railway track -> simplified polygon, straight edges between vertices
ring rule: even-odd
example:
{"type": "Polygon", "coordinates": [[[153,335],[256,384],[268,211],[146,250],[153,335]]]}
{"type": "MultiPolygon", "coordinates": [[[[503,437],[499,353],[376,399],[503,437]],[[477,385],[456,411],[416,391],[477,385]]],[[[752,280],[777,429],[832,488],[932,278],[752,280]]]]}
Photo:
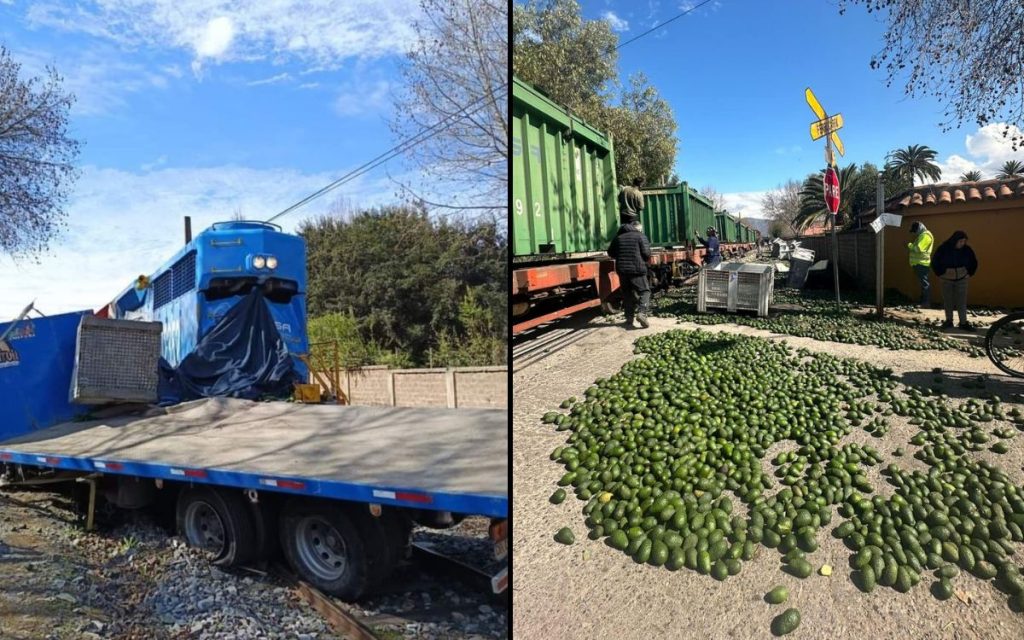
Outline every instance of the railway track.
{"type": "MultiPolygon", "coordinates": [[[[297,596],[315,609],[340,636],[354,640],[380,640],[384,634],[377,630],[382,627],[414,628],[424,623],[448,623],[458,615],[468,617],[479,614],[481,606],[474,601],[465,604],[437,603],[433,599],[419,600],[417,606],[396,611],[381,611],[367,615],[359,605],[342,602],[300,579],[285,565],[278,563],[273,566],[272,573],[289,585],[297,596]]],[[[412,563],[405,568],[406,574],[375,593],[373,597],[386,597],[390,595],[414,593],[426,593],[437,589],[439,585],[456,581],[473,590],[486,595],[494,608],[507,609],[507,590],[501,598],[490,594],[490,575],[484,570],[445,553],[429,542],[413,542],[412,547],[412,563]]]]}

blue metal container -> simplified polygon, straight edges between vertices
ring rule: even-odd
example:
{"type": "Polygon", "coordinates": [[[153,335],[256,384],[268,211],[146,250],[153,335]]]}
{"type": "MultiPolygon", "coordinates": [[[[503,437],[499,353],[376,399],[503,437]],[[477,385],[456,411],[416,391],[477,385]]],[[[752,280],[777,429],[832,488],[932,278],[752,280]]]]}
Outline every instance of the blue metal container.
{"type": "Polygon", "coordinates": [[[177,366],[230,309],[255,287],[261,287],[276,325],[292,356],[296,371],[305,379],[308,375],[307,367],[298,358],[308,352],[306,325],[306,267],[305,242],[301,237],[281,232],[279,227],[264,222],[235,221],[215,224],[188,243],[152,275],[122,292],[111,305],[111,317],[163,322],[162,355],[173,366],[177,366]]]}
{"type": "MultiPolygon", "coordinates": [[[[70,420],[87,412],[89,408],[72,404],[68,399],[75,356],[77,328],[81,317],[92,311],[80,311],[56,316],[21,320],[0,346],[0,441],[70,420]]],[[[6,332],[12,323],[0,324],[0,336],[6,332]]]]}

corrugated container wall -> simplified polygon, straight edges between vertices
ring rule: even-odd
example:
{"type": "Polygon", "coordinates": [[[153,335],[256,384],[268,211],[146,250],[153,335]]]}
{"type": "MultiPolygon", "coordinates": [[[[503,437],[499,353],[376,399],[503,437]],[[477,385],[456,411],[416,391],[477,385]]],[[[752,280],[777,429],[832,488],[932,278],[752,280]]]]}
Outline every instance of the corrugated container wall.
{"type": "Polygon", "coordinates": [[[641,213],[641,221],[644,232],[655,247],[671,247],[685,244],[686,240],[685,235],[681,235],[681,231],[685,234],[686,203],[684,198],[671,193],[669,188],[646,188],[642,189],[644,195],[645,205],[641,213]]]}
{"type": "Polygon", "coordinates": [[[617,197],[612,139],[592,128],[529,84],[513,78],[512,162],[513,184],[513,257],[521,262],[539,257],[605,251],[618,228],[617,197]]]}
{"type": "Polygon", "coordinates": [[[707,228],[714,225],[714,215],[712,203],[684,182],[675,186],[647,187],[641,188],[645,198],[645,208],[641,217],[645,231],[656,246],[678,246],[692,243],[696,233],[705,238],[707,228]]]}

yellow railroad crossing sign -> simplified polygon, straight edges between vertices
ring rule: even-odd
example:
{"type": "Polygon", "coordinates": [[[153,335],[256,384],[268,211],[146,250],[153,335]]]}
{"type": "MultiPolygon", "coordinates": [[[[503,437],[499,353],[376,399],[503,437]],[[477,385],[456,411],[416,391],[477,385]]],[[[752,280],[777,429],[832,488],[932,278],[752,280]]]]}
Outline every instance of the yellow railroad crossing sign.
{"type": "Polygon", "coordinates": [[[811,132],[812,140],[816,140],[827,134],[830,140],[840,155],[845,155],[845,148],[841,140],[838,135],[837,130],[842,127],[843,121],[840,113],[830,118],[825,111],[810,88],[805,89],[805,98],[809,106],[819,120],[811,125],[811,132]],[[820,125],[823,130],[820,134],[816,136],[815,125],[831,122],[834,118],[838,118],[838,126],[830,126],[823,124],[820,125]]]}
{"type": "Polygon", "coordinates": [[[837,114],[826,119],[821,119],[810,124],[810,133],[812,140],[817,140],[824,136],[835,132],[843,127],[843,119],[841,114],[837,114]]]}

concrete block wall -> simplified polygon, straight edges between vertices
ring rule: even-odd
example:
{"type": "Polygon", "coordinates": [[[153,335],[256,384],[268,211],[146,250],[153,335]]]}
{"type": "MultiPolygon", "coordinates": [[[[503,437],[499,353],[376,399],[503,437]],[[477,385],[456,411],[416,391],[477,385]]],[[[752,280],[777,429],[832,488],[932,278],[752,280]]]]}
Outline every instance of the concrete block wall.
{"type": "Polygon", "coordinates": [[[353,405],[401,406],[467,408],[486,408],[505,409],[508,405],[508,377],[507,367],[483,367],[404,369],[392,370],[382,366],[374,366],[342,372],[341,385],[353,405]]]}

